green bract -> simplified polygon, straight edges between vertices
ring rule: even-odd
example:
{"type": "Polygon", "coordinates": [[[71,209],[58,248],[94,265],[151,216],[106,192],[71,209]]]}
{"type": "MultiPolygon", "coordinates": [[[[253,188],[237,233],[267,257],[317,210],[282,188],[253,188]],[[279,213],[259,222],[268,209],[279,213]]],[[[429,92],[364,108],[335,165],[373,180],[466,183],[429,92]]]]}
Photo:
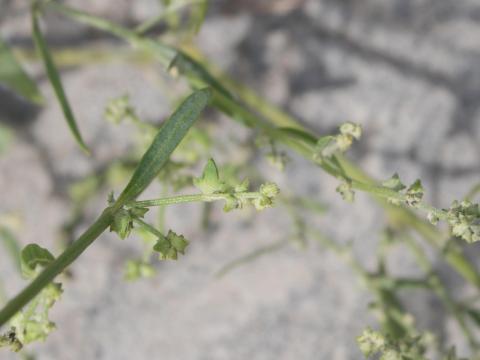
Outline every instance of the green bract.
{"type": "Polygon", "coordinates": [[[336,189],[336,190],[342,197],[345,201],[349,202],[353,202],[355,198],[355,192],[353,191],[351,182],[347,181],[345,181],[340,184],[336,189]]]}
{"type": "Polygon", "coordinates": [[[474,204],[469,201],[462,201],[460,204],[458,201],[454,201],[446,213],[447,221],[451,227],[453,235],[460,237],[469,243],[480,241],[480,226],[479,222],[480,218],[480,208],[478,204],[474,204]]]}
{"type": "Polygon", "coordinates": [[[420,180],[416,180],[407,190],[406,195],[406,201],[407,205],[414,207],[417,207],[423,199],[424,191],[423,187],[420,180]]]}
{"type": "Polygon", "coordinates": [[[179,235],[169,229],[167,236],[160,237],[154,247],[154,250],[158,252],[160,260],[177,260],[178,256],[178,253],[183,254],[185,253],[185,250],[189,243],[184,237],[183,235],[179,235]]]}
{"type": "Polygon", "coordinates": [[[224,182],[220,180],[219,175],[218,169],[213,159],[210,159],[205,166],[201,177],[192,179],[194,184],[203,194],[211,194],[225,192],[227,188],[227,186],[224,182]]]}

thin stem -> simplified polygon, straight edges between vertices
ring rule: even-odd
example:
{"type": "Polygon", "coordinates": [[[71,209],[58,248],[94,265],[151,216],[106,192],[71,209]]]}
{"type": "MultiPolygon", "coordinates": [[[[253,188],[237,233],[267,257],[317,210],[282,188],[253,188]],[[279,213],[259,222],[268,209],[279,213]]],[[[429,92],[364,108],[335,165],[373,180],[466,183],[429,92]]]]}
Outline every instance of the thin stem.
{"type": "Polygon", "coordinates": [[[169,15],[177,12],[188,6],[193,5],[200,4],[203,2],[199,0],[189,0],[191,1],[186,1],[175,3],[169,6],[165,10],[161,12],[157,15],[147,20],[136,27],[135,31],[138,35],[142,35],[150,30],[163,20],[169,15]]]}
{"type": "MultiPolygon", "coordinates": [[[[165,230],[166,212],[166,206],[161,206],[158,211],[157,219],[158,227],[161,230],[159,231],[163,231],[165,230]]],[[[162,186],[161,197],[163,198],[167,196],[168,192],[167,186],[165,184],[162,186]]]]}
{"type": "Polygon", "coordinates": [[[110,207],[106,209],[94,223],[74,242],[58,257],[51,263],[22,291],[16,296],[8,302],[0,312],[0,327],[4,325],[12,316],[23,308],[27,304],[45,287],[59,274],[84,252],[88,246],[92,244],[110,225],[113,219],[113,214],[116,209],[110,207]]]}
{"type": "Polygon", "coordinates": [[[143,221],[142,219],[138,218],[134,218],[133,221],[135,222],[147,230],[147,231],[160,238],[164,238],[164,235],[157,229],[151,225],[143,221]]]}
{"type": "MultiPolygon", "coordinates": [[[[355,180],[351,181],[352,188],[363,191],[382,198],[396,200],[406,204],[407,201],[407,196],[404,194],[398,192],[386,187],[374,185],[362,182],[355,180]]],[[[420,202],[415,207],[426,212],[431,212],[435,213],[438,217],[442,219],[446,219],[446,215],[438,209],[428,204],[420,202]]]]}
{"type": "Polygon", "coordinates": [[[181,195],[170,197],[149,200],[137,201],[128,204],[141,207],[165,206],[178,204],[182,203],[199,202],[211,202],[221,200],[225,200],[233,195],[240,200],[245,200],[258,198],[258,192],[241,192],[232,194],[228,193],[202,194],[181,195]]]}
{"type": "Polygon", "coordinates": [[[260,247],[247,254],[235,259],[232,261],[226,264],[216,273],[216,277],[220,278],[231,272],[233,270],[238,267],[252,262],[261,256],[275,252],[281,249],[291,241],[288,239],[274,242],[268,245],[260,247]]]}

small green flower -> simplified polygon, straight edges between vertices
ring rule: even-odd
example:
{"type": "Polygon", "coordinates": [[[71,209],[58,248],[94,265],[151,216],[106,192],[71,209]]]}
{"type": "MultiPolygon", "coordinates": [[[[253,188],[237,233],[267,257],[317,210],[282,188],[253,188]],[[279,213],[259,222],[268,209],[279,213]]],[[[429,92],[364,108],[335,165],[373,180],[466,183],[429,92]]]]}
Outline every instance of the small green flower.
{"type": "Polygon", "coordinates": [[[204,194],[212,194],[222,192],[224,192],[227,188],[226,184],[220,180],[218,169],[213,159],[210,159],[205,166],[201,177],[197,178],[194,178],[193,182],[196,187],[204,194]]]}
{"type": "Polygon", "coordinates": [[[234,187],[234,192],[237,193],[247,192],[249,188],[249,181],[250,180],[246,179],[239,184],[234,187]]]}
{"type": "Polygon", "coordinates": [[[256,209],[256,210],[260,211],[270,207],[273,205],[273,199],[266,196],[260,196],[256,198],[251,201],[256,209]]]}
{"type": "Polygon", "coordinates": [[[162,260],[177,260],[178,256],[178,253],[183,254],[185,253],[185,250],[189,243],[183,235],[178,235],[170,229],[166,236],[159,238],[157,242],[154,246],[154,250],[159,253],[159,258],[162,260]]]}
{"type": "Polygon", "coordinates": [[[23,345],[19,340],[16,333],[16,329],[13,327],[5,333],[6,334],[0,335],[0,348],[5,347],[9,347],[11,351],[15,352],[19,352],[23,347],[23,345]]]}
{"type": "Polygon", "coordinates": [[[223,208],[223,209],[225,212],[229,212],[233,210],[242,208],[243,206],[243,202],[238,199],[235,195],[227,195],[225,198],[225,204],[223,208]]]}
{"type": "Polygon", "coordinates": [[[336,189],[337,192],[341,194],[342,198],[346,201],[351,203],[354,201],[355,197],[355,192],[353,191],[351,183],[348,181],[344,181],[346,182],[341,183],[336,189]]]}
{"type": "Polygon", "coordinates": [[[115,213],[112,224],[110,226],[110,232],[116,232],[122,240],[129,236],[133,227],[133,219],[129,211],[125,209],[120,209],[115,213]]]}
{"type": "Polygon", "coordinates": [[[278,186],[274,183],[270,182],[263,184],[260,187],[260,193],[265,196],[272,199],[276,197],[279,194],[280,190],[278,186]]]}
{"type": "Polygon", "coordinates": [[[396,172],[391,178],[383,182],[382,185],[390,189],[398,192],[406,188],[406,187],[401,181],[398,174],[396,172]]]}
{"type": "Polygon", "coordinates": [[[170,242],[172,246],[175,250],[183,255],[185,252],[186,247],[190,244],[189,243],[185,238],[183,235],[179,235],[174,232],[170,229],[166,237],[169,242],[170,242]]]}
{"type": "Polygon", "coordinates": [[[423,199],[424,191],[423,187],[420,180],[416,180],[407,190],[406,195],[406,204],[412,207],[417,207],[423,199]]]}
{"type": "MultiPolygon", "coordinates": [[[[395,173],[391,178],[387,180],[382,183],[383,186],[399,193],[407,187],[401,182],[401,181],[397,173],[395,173]]],[[[396,205],[400,205],[401,203],[402,202],[398,199],[394,198],[387,198],[387,201],[392,204],[396,205]]]]}
{"type": "Polygon", "coordinates": [[[432,211],[427,214],[427,218],[432,225],[437,225],[440,220],[440,218],[437,212],[432,211]]]}
{"type": "Polygon", "coordinates": [[[345,123],[340,126],[340,132],[342,135],[346,135],[351,137],[357,140],[359,140],[362,134],[362,129],[360,125],[349,122],[345,123]]]}
{"type": "Polygon", "coordinates": [[[121,122],[126,119],[136,119],[135,110],[130,104],[130,100],[128,95],[124,95],[110,100],[105,109],[104,114],[104,118],[109,121],[115,124],[119,124],[121,122]]]}
{"type": "MultiPolygon", "coordinates": [[[[48,315],[55,302],[59,300],[63,291],[60,283],[52,282],[45,287],[24,309],[16,313],[10,321],[10,330],[5,334],[0,336],[0,347],[4,346],[8,346],[14,351],[20,351],[23,346],[34,341],[43,340],[55,329],[55,324],[49,320],[48,315]]],[[[36,244],[28,244],[22,251],[20,255],[22,274],[28,278],[34,278],[40,273],[41,269],[49,265],[55,259],[49,251],[36,244]]]]}
{"type": "MultiPolygon", "coordinates": [[[[134,226],[134,219],[138,218],[139,219],[143,218],[149,209],[147,208],[135,206],[125,206],[117,211],[114,215],[113,220],[110,226],[110,231],[117,233],[122,240],[129,236],[134,226]]],[[[111,207],[115,201],[112,192],[109,196],[108,202],[111,207]]]]}
{"type": "Polygon", "coordinates": [[[315,148],[314,159],[316,161],[320,161],[325,158],[329,158],[336,152],[344,152],[348,150],[352,145],[354,140],[359,140],[362,133],[362,129],[360,125],[348,122],[341,125],[339,130],[340,134],[333,136],[326,136],[322,137],[318,140],[315,148]]]}
{"type": "Polygon", "coordinates": [[[447,221],[452,229],[452,234],[461,238],[470,243],[475,242],[480,240],[480,226],[479,222],[480,218],[480,209],[478,204],[474,204],[469,201],[462,201],[460,204],[458,201],[454,201],[451,207],[447,211],[447,221]]]}
{"type": "Polygon", "coordinates": [[[357,337],[357,342],[360,349],[364,356],[368,358],[380,352],[384,347],[386,343],[384,336],[380,333],[369,328],[363,331],[362,335],[357,337]]]}

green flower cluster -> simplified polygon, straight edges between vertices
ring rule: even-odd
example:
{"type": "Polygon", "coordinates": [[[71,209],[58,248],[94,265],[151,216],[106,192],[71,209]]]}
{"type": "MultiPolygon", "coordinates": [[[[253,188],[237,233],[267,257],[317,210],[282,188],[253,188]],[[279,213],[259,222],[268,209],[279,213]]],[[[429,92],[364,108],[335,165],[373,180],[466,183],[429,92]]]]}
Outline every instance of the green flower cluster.
{"type": "Polygon", "coordinates": [[[474,204],[469,201],[461,201],[463,202],[454,201],[449,209],[444,211],[446,214],[446,219],[451,228],[452,234],[456,236],[460,237],[469,243],[480,241],[480,208],[478,204],[474,204]]]}
{"type": "Polygon", "coordinates": [[[178,256],[178,253],[185,254],[185,250],[189,243],[183,235],[179,235],[171,230],[169,230],[168,234],[159,238],[153,249],[159,253],[160,260],[177,260],[178,256]]]}
{"type": "Polygon", "coordinates": [[[124,207],[116,212],[112,223],[110,226],[110,231],[118,234],[121,239],[124,239],[129,236],[134,226],[134,220],[139,218],[143,218],[145,214],[148,210],[147,208],[137,207],[134,206],[129,208],[124,207]]]}
{"type": "Polygon", "coordinates": [[[115,124],[118,124],[123,121],[127,119],[135,120],[137,117],[135,113],[135,109],[130,105],[130,100],[128,95],[124,95],[113,99],[109,101],[105,109],[104,114],[104,118],[109,121],[115,124]]]}
{"type": "MultiPolygon", "coordinates": [[[[4,334],[0,336],[0,347],[7,346],[13,351],[19,352],[25,345],[35,341],[43,341],[56,328],[54,323],[49,320],[49,311],[57,300],[61,297],[62,292],[62,287],[60,283],[53,282],[46,286],[23,310],[18,312],[10,321],[10,329],[4,334]]],[[[27,279],[34,279],[38,274],[42,268],[53,262],[55,258],[48,250],[43,248],[36,244],[29,244],[21,251],[21,263],[22,275],[27,279]]]]}
{"type": "Polygon", "coordinates": [[[362,129],[360,125],[348,122],[341,125],[339,129],[339,134],[332,136],[332,135],[321,137],[318,141],[315,148],[314,160],[320,160],[331,157],[334,153],[339,152],[343,153],[349,149],[352,145],[354,140],[359,140],[362,134],[362,129]]]}
{"type": "Polygon", "coordinates": [[[261,185],[259,191],[255,192],[249,192],[249,182],[247,179],[236,185],[230,185],[220,179],[218,169],[213,159],[210,159],[204,168],[202,175],[193,181],[194,185],[205,195],[217,195],[222,197],[225,201],[224,211],[228,212],[235,209],[240,209],[251,203],[259,211],[272,206],[275,198],[279,194],[280,190],[276,184],[270,182],[261,185]]]}
{"type": "Polygon", "coordinates": [[[427,345],[429,338],[428,334],[412,337],[406,337],[402,339],[398,339],[394,340],[387,336],[377,331],[370,329],[366,329],[357,339],[358,346],[366,358],[376,357],[380,360],[406,360],[404,359],[427,360],[425,354],[427,349],[427,345]]]}

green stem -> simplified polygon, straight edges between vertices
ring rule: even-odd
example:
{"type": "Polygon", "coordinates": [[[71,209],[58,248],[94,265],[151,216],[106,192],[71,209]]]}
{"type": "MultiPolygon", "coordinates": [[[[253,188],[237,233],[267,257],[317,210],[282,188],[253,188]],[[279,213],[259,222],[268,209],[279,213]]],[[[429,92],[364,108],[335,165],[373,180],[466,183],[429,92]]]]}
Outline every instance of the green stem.
{"type": "Polygon", "coordinates": [[[134,218],[133,220],[142,227],[149,232],[156,236],[160,238],[164,238],[165,236],[157,229],[151,225],[145,222],[142,219],[138,218],[134,218]]]}
{"type": "Polygon", "coordinates": [[[238,267],[252,262],[261,256],[275,252],[281,249],[291,241],[288,239],[286,240],[281,240],[259,248],[230,262],[225,265],[216,273],[216,277],[220,278],[231,272],[233,270],[238,267]]]}
{"type": "Polygon", "coordinates": [[[0,312],[0,327],[4,325],[13,315],[18,312],[58,275],[83,253],[87,247],[93,243],[110,225],[113,219],[113,215],[116,209],[112,208],[107,208],[100,216],[93,225],[88,228],[81,236],[58,257],[50,264],[22,291],[16,296],[8,302],[0,312]]]}
{"type": "Polygon", "coordinates": [[[170,197],[148,200],[140,201],[136,201],[129,204],[130,205],[134,205],[138,207],[143,207],[164,206],[184,203],[197,202],[211,202],[220,200],[224,200],[228,199],[232,195],[241,200],[245,200],[258,198],[259,194],[256,192],[243,192],[239,193],[234,193],[232,194],[228,193],[200,194],[182,195],[170,197]]]}
{"type": "Polygon", "coordinates": [[[136,27],[135,31],[139,36],[147,32],[157,25],[171,14],[175,13],[179,11],[188,6],[193,5],[200,4],[203,2],[199,0],[193,0],[191,1],[185,1],[173,4],[169,6],[163,11],[159,14],[147,20],[136,27]]]}
{"type": "MultiPolygon", "coordinates": [[[[407,203],[407,196],[404,194],[398,192],[386,187],[382,186],[373,185],[368,183],[361,182],[356,180],[352,180],[351,183],[353,189],[360,190],[385,199],[389,199],[396,200],[402,203],[407,203]]],[[[428,204],[420,202],[416,206],[417,209],[422,210],[428,213],[432,212],[436,214],[440,219],[446,219],[446,214],[440,211],[436,208],[428,204]]]]}

